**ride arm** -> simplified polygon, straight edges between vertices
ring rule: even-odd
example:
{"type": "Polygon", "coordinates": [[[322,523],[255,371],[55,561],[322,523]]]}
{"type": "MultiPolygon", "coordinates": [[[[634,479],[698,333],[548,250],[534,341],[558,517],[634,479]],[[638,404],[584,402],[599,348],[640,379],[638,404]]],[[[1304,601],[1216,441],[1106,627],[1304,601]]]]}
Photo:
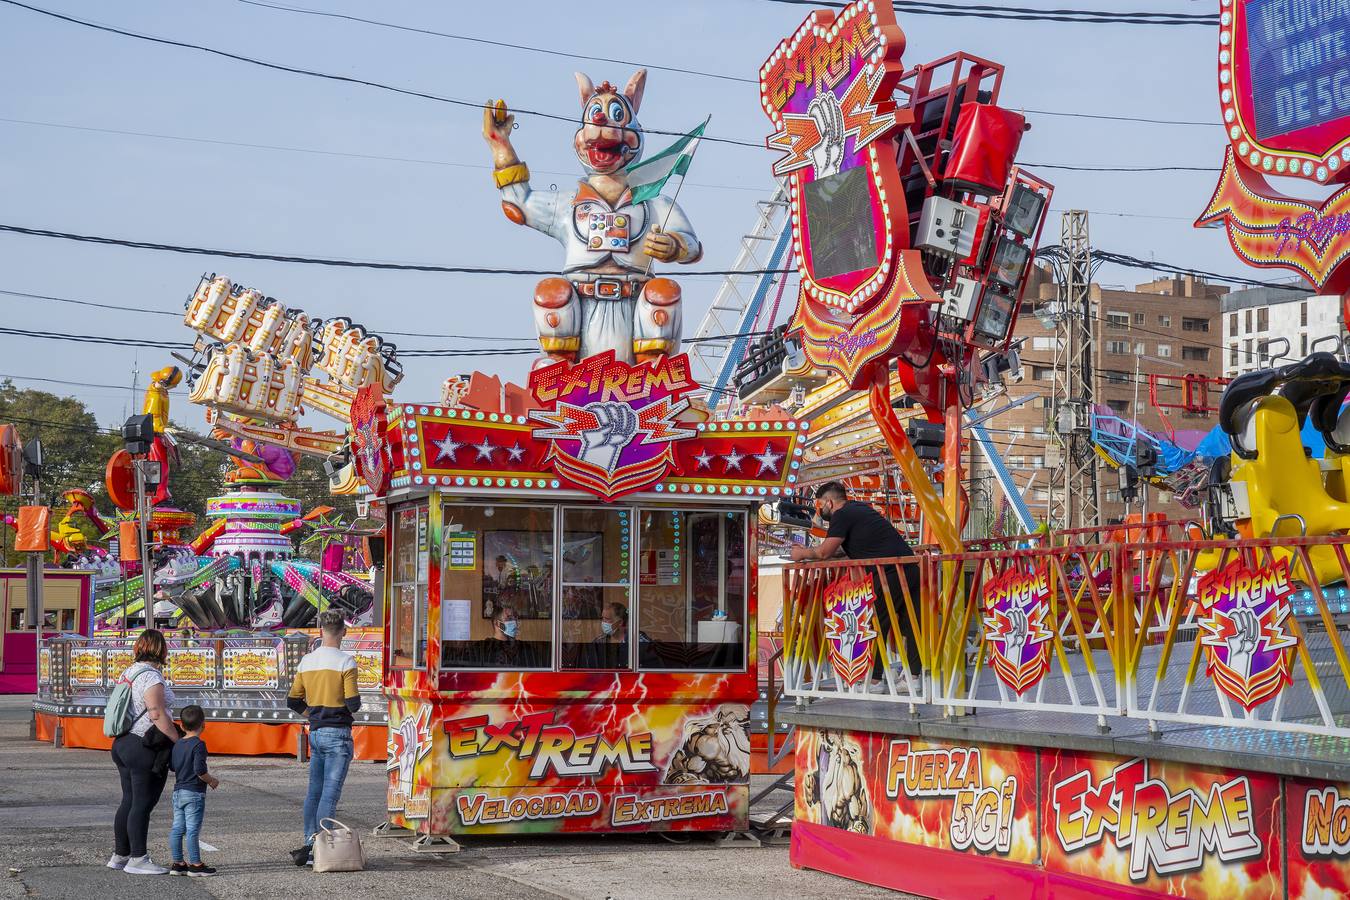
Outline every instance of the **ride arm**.
{"type": "Polygon", "coordinates": [[[190,546],[194,555],[201,556],[211,547],[218,536],[225,530],[226,524],[225,520],[216,520],[192,542],[190,546]]]}

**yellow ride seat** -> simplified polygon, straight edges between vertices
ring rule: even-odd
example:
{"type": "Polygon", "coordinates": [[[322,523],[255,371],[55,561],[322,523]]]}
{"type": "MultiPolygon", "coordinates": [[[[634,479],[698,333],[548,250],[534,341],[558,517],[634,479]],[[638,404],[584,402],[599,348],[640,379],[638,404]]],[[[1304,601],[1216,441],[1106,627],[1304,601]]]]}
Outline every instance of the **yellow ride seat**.
{"type": "MultiPolygon", "coordinates": [[[[1255,400],[1242,430],[1242,445],[1256,448],[1256,459],[1244,459],[1234,452],[1232,458],[1231,482],[1245,482],[1251,518],[1237,521],[1238,532],[1253,538],[1312,536],[1340,534],[1350,531],[1350,503],[1330,493],[1318,461],[1309,458],[1302,444],[1299,419],[1292,402],[1275,394],[1255,400]]],[[[1320,584],[1342,580],[1344,575],[1332,548],[1316,547],[1309,550],[1315,576],[1320,584]]],[[[1220,551],[1206,551],[1197,558],[1197,571],[1208,571],[1219,564],[1220,551]]],[[[1275,559],[1289,559],[1293,578],[1307,578],[1292,551],[1276,549],[1275,559]]]]}

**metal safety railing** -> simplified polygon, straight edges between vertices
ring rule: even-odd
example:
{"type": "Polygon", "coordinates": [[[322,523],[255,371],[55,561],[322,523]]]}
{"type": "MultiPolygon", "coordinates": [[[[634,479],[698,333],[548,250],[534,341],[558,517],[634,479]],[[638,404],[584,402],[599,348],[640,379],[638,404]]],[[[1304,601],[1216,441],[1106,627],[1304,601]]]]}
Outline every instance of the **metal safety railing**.
{"type": "Polygon", "coordinates": [[[1032,536],[1009,540],[1010,546],[919,558],[798,564],[784,569],[784,693],[797,701],[841,697],[910,705],[935,704],[952,713],[984,708],[1051,711],[1093,717],[1101,727],[1116,715],[1145,720],[1155,729],[1165,722],[1225,725],[1350,737],[1350,536],[1201,541],[1181,539],[1184,523],[1149,523],[1069,536],[1032,536]],[[905,653],[906,634],[915,648],[905,653]]]}
{"type": "Polygon", "coordinates": [[[810,563],[784,567],[784,654],[782,663],[785,693],[794,697],[830,697],[845,694],[912,704],[928,702],[927,675],[934,660],[932,602],[933,592],[918,589],[929,561],[918,558],[895,558],[882,560],[810,563]]]}
{"type": "MultiPolygon", "coordinates": [[[[192,632],[167,632],[169,656],[164,675],[178,696],[203,700],[234,698],[283,698],[290,687],[297,666],[315,638],[313,634],[298,631],[274,634],[242,634],[222,635],[192,632]]],[[[45,639],[38,655],[38,701],[60,705],[102,705],[124,670],[134,662],[133,647],[139,632],[112,632],[87,637],[63,635],[45,639]]],[[[350,633],[342,647],[357,658],[359,689],[363,695],[379,696],[382,640],[378,634],[350,633]]]]}

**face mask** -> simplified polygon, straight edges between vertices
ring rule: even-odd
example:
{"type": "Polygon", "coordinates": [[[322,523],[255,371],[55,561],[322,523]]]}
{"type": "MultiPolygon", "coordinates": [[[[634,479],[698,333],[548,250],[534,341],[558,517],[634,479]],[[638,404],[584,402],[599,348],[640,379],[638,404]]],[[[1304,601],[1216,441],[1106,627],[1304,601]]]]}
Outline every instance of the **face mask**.
{"type": "Polygon", "coordinates": [[[602,633],[606,635],[610,635],[613,633],[614,629],[613,623],[608,621],[601,621],[601,627],[602,633]]]}
{"type": "Polygon", "coordinates": [[[518,620],[506,620],[501,623],[501,628],[504,635],[509,638],[513,638],[516,636],[518,629],[518,620]]]}

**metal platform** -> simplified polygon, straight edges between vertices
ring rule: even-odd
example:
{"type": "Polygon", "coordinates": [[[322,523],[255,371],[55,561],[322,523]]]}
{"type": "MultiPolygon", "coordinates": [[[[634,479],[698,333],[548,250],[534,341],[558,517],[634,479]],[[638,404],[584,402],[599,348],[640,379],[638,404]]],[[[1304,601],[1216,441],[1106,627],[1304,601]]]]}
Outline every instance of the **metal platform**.
{"type": "Polygon", "coordinates": [[[881,733],[946,741],[959,741],[1075,750],[1129,757],[1139,757],[1342,782],[1350,781],[1350,739],[1277,731],[1238,726],[1199,726],[1176,723],[1158,723],[1152,732],[1146,720],[1108,716],[1105,731],[1099,730],[1093,719],[1078,714],[1033,710],[983,709],[967,715],[948,716],[937,706],[919,706],[913,715],[904,707],[862,699],[817,700],[807,705],[783,708],[781,718],[799,727],[881,733]]]}

